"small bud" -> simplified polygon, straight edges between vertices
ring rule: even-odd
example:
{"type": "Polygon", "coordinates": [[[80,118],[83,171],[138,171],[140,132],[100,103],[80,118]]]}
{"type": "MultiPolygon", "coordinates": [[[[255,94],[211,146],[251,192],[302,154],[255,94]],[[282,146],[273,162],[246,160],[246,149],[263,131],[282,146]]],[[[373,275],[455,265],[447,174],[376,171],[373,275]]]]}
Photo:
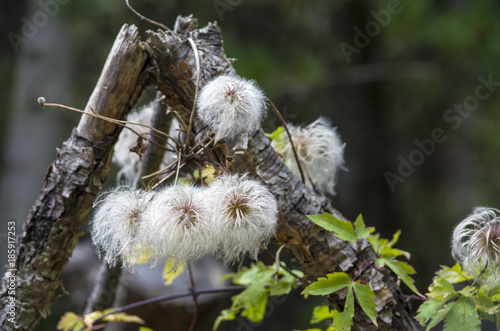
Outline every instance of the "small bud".
{"type": "Polygon", "coordinates": [[[91,233],[93,242],[98,247],[98,255],[109,264],[113,266],[117,261],[121,260],[126,269],[132,270],[134,265],[146,255],[150,254],[147,242],[143,241],[139,234],[139,229],[145,221],[145,211],[152,198],[153,193],[142,190],[138,190],[125,186],[123,186],[108,194],[93,205],[96,209],[93,216],[91,233]]]}
{"type": "Polygon", "coordinates": [[[216,255],[221,257],[226,264],[234,262],[241,259],[248,253],[251,258],[256,259],[261,243],[266,241],[273,236],[277,222],[277,203],[275,198],[266,187],[257,181],[248,179],[243,177],[222,175],[217,178],[209,188],[206,202],[211,208],[215,240],[220,244],[216,255]]]}
{"type": "Polygon", "coordinates": [[[210,127],[215,134],[215,141],[227,138],[234,138],[243,133],[247,133],[258,129],[266,109],[265,102],[265,98],[263,93],[254,81],[250,81],[234,76],[219,76],[206,84],[199,94],[197,105],[198,105],[198,114],[201,120],[210,127]]]}
{"type": "Polygon", "coordinates": [[[37,100],[40,105],[43,106],[44,104],[45,102],[46,104],[46,99],[43,97],[39,97],[37,100]]]}
{"type": "MultiPolygon", "coordinates": [[[[297,126],[287,124],[306,179],[306,185],[311,188],[312,185],[322,193],[326,193],[335,194],[335,188],[336,176],[339,168],[343,167],[344,161],[343,157],[345,145],[342,141],[335,128],[332,127],[327,119],[321,117],[304,128],[297,126]]],[[[283,156],[285,163],[294,174],[299,178],[300,172],[289,140],[284,129],[279,136],[272,141],[272,145],[275,150],[283,156]]]]}
{"type": "Polygon", "coordinates": [[[496,209],[484,207],[478,207],[454,229],[452,243],[452,252],[455,259],[460,262],[464,270],[474,277],[476,281],[494,286],[500,284],[500,278],[497,277],[500,270],[500,211],[496,209]]]}

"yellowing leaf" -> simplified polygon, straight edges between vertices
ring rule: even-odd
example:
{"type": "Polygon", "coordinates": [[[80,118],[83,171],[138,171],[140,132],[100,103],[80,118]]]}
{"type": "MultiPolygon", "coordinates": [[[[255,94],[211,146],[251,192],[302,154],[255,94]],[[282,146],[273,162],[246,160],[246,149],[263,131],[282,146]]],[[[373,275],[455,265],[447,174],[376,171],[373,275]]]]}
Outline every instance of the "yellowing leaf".
{"type": "Polygon", "coordinates": [[[215,179],[215,168],[211,165],[206,165],[202,171],[202,173],[201,171],[202,177],[207,184],[208,184],[212,183],[215,179]]]}
{"type": "Polygon", "coordinates": [[[314,307],[313,311],[313,315],[310,321],[311,324],[319,323],[324,320],[333,318],[333,313],[328,305],[322,305],[324,306],[320,306],[314,307]]]}
{"type": "Polygon", "coordinates": [[[84,324],[81,316],[74,314],[76,313],[70,312],[66,312],[61,318],[58,323],[57,326],[57,330],[68,331],[78,330],[84,326],[84,324]]]}
{"type": "Polygon", "coordinates": [[[173,270],[174,262],[174,261],[171,257],[166,263],[163,270],[162,275],[162,276],[165,281],[164,285],[167,286],[171,285],[175,279],[179,276],[184,272],[184,268],[182,265],[178,266],[176,270],[173,270]]]}
{"type": "Polygon", "coordinates": [[[131,315],[124,313],[116,313],[104,317],[102,321],[119,322],[136,323],[140,324],[144,324],[146,322],[139,317],[135,315],[131,315]]]}

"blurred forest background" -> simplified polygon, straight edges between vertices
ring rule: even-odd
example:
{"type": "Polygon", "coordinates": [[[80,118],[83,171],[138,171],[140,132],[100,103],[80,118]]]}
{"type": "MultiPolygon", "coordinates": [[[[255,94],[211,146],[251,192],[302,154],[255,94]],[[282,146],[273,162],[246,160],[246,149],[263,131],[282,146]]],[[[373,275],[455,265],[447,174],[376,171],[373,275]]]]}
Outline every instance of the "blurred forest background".
{"type": "MultiPolygon", "coordinates": [[[[348,170],[340,173],[333,205],[351,220],[362,213],[367,224],[373,226],[387,238],[401,228],[402,234],[398,247],[412,253],[411,263],[419,273],[415,277],[419,289],[424,292],[440,264],[453,265],[449,245],[452,228],[477,205],[500,207],[500,88],[492,86],[488,96],[473,104],[476,89],[481,83],[480,76],[500,83],[500,2],[492,0],[400,0],[379,1],[223,0],[144,0],[131,3],[137,10],[148,17],[172,27],[177,15],[195,14],[201,26],[216,20],[222,29],[226,54],[237,59],[234,65],[240,76],[255,79],[282,112],[286,120],[293,123],[310,123],[320,116],[329,117],[346,143],[345,165],[348,170]],[[428,139],[438,127],[448,136],[401,182],[396,182],[392,191],[384,175],[389,171],[397,175],[401,157],[406,160],[418,148],[414,141],[428,139]],[[357,31],[365,31],[367,24],[370,29],[367,42],[346,58],[340,44],[355,46],[357,31]],[[476,110],[460,115],[460,122],[445,120],[450,108],[470,101],[476,110]],[[394,8],[399,9],[376,31],[376,15],[394,8]]],[[[1,1],[1,18],[2,50],[0,54],[0,204],[2,228],[1,247],[5,252],[6,221],[16,220],[18,233],[43,184],[45,171],[79,119],[79,115],[55,109],[42,109],[35,100],[43,95],[47,100],[83,109],[94,87],[117,32],[124,23],[137,24],[141,31],[157,28],[133,15],[122,0],[23,1],[1,1]],[[8,37],[11,32],[23,37],[23,26],[38,19],[38,28],[21,44],[14,45],[8,37]],[[40,12],[48,12],[41,3],[58,3],[57,12],[44,21],[40,12]]],[[[310,309],[301,314],[290,314],[290,304],[284,303],[266,320],[260,330],[306,328],[310,309]]],[[[65,285],[72,296],[54,305],[54,321],[46,321],[39,329],[51,330],[63,311],[76,310],[87,294],[73,295],[81,289],[81,273],[67,278],[65,285]]],[[[269,133],[278,126],[278,121],[270,114],[263,127],[269,133]]],[[[78,257],[83,264],[96,259],[91,248],[78,257]]],[[[210,330],[211,322],[199,322],[199,330],[210,330]]],[[[295,311],[303,309],[291,298],[295,311]]],[[[226,298],[218,310],[230,305],[226,298]]]]}

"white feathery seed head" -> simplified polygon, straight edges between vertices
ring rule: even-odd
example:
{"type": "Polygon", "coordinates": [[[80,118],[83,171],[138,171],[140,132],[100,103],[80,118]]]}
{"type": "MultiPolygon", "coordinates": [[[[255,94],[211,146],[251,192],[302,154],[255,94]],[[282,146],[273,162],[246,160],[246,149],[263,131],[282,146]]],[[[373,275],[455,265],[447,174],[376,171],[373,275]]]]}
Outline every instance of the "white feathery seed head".
{"type": "Polygon", "coordinates": [[[122,261],[125,268],[129,270],[133,270],[133,266],[146,255],[150,253],[147,243],[143,241],[139,234],[139,230],[145,222],[145,213],[154,193],[141,190],[134,189],[128,186],[122,186],[102,196],[95,202],[94,207],[95,211],[93,215],[91,235],[94,244],[98,249],[98,255],[111,266],[115,265],[117,261],[122,261]]]}
{"type": "Polygon", "coordinates": [[[211,208],[215,240],[220,244],[216,255],[222,258],[225,264],[229,264],[241,259],[247,254],[252,258],[256,260],[261,242],[266,241],[274,235],[277,222],[278,209],[276,199],[263,184],[257,181],[234,175],[221,175],[209,187],[206,201],[211,208]]]}
{"type": "MultiPolygon", "coordinates": [[[[128,129],[123,129],[119,136],[119,138],[114,147],[113,162],[121,168],[117,174],[117,183],[122,179],[129,183],[135,183],[138,179],[140,168],[140,156],[129,149],[137,145],[138,138],[137,134],[128,129]]],[[[154,102],[148,105],[139,109],[128,116],[127,121],[146,125],[150,126],[152,122],[152,118],[154,114],[154,102]]],[[[162,163],[163,166],[168,165],[176,159],[176,154],[166,151],[162,163]]],[[[147,127],[129,124],[129,126],[138,133],[146,136],[151,131],[147,127]]],[[[173,119],[171,126],[172,128],[175,123],[173,119]]],[[[148,142],[142,141],[146,144],[148,142]]]]}
{"type": "Polygon", "coordinates": [[[454,229],[452,241],[452,253],[454,258],[461,263],[463,268],[480,283],[486,283],[493,286],[500,284],[499,270],[500,272],[500,211],[496,209],[487,207],[478,207],[454,229]]]}
{"type": "Polygon", "coordinates": [[[211,230],[208,218],[210,214],[205,203],[205,194],[203,189],[185,185],[177,185],[164,188],[156,193],[147,212],[148,220],[142,228],[141,236],[153,245],[153,263],[172,257],[174,261],[174,268],[180,265],[188,265],[208,253],[212,253],[215,249],[214,243],[210,240],[211,230]]]}
{"type": "Polygon", "coordinates": [[[215,134],[215,141],[227,138],[232,138],[258,129],[265,113],[266,107],[264,94],[254,81],[240,78],[236,76],[223,75],[216,78],[206,84],[200,92],[197,103],[198,107],[198,114],[201,120],[208,125],[215,134]]]}
{"type": "MultiPolygon", "coordinates": [[[[321,193],[326,193],[335,194],[335,187],[336,177],[339,169],[343,167],[344,161],[343,155],[345,146],[336,130],[326,118],[321,117],[306,127],[295,126],[291,124],[287,124],[306,179],[306,184],[309,188],[313,185],[321,193]]],[[[285,164],[289,167],[293,174],[300,178],[300,173],[292,148],[290,141],[285,131],[283,129],[277,138],[272,140],[272,147],[283,156],[285,164]]]]}

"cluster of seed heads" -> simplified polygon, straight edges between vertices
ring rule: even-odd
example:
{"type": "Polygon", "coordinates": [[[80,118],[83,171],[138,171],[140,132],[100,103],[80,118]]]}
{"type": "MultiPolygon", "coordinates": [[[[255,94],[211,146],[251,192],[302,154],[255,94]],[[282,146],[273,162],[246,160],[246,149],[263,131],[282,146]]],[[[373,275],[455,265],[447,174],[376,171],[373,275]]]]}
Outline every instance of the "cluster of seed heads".
{"type": "MultiPolygon", "coordinates": [[[[342,141],[335,128],[333,128],[327,119],[321,117],[306,127],[295,126],[291,124],[287,124],[290,133],[297,153],[298,158],[304,172],[306,179],[306,185],[310,187],[314,186],[320,193],[326,193],[335,194],[334,188],[337,174],[339,169],[343,167],[344,161],[343,157],[345,144],[342,141]]],[[[272,145],[275,150],[282,155],[285,163],[294,174],[300,178],[300,173],[298,165],[292,149],[292,144],[283,130],[278,138],[272,140],[272,145]]]]}
{"type": "Polygon", "coordinates": [[[273,236],[277,222],[277,201],[267,188],[257,181],[234,175],[221,175],[208,187],[200,187],[176,185],[167,187],[155,192],[149,192],[125,186],[107,194],[96,202],[92,225],[92,240],[97,247],[99,256],[109,264],[114,266],[119,260],[129,270],[146,257],[154,265],[169,258],[173,259],[175,266],[190,264],[206,254],[211,254],[223,260],[227,264],[233,263],[248,255],[256,260],[261,243],[267,241],[273,236]]]}
{"type": "Polygon", "coordinates": [[[500,272],[500,211],[494,208],[482,207],[478,207],[454,229],[452,241],[452,249],[453,257],[462,264],[463,269],[471,275],[478,283],[485,283],[494,286],[500,284],[500,277],[498,277],[500,272]]]}

